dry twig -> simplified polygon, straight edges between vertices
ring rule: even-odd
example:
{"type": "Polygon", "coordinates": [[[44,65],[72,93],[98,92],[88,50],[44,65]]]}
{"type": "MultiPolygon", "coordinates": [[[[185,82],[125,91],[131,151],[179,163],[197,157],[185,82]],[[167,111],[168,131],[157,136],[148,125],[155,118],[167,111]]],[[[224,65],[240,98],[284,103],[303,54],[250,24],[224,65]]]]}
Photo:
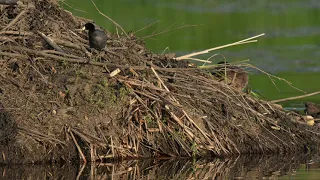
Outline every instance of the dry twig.
{"type": "Polygon", "coordinates": [[[122,27],[123,26],[121,26],[116,22],[108,16],[101,12],[94,2],[93,0],[91,0],[91,1],[95,7],[96,9],[99,13],[100,14],[109,20],[122,30],[122,32],[128,37],[126,38],[130,38],[126,32],[122,27]]]}
{"type": "Polygon", "coordinates": [[[299,96],[292,97],[281,99],[269,101],[272,103],[278,103],[280,102],[293,100],[300,99],[307,97],[312,96],[319,94],[320,94],[320,91],[316,91],[318,92],[315,92],[299,96]]]}
{"type": "Polygon", "coordinates": [[[195,56],[208,53],[211,51],[212,51],[228,47],[238,45],[244,44],[248,43],[257,42],[257,40],[251,40],[257,38],[261,36],[266,35],[264,33],[250,38],[249,38],[239,41],[229,44],[213,48],[212,48],[198,52],[185,55],[175,58],[177,59],[175,60],[179,60],[188,59],[194,56],[195,56]]]}

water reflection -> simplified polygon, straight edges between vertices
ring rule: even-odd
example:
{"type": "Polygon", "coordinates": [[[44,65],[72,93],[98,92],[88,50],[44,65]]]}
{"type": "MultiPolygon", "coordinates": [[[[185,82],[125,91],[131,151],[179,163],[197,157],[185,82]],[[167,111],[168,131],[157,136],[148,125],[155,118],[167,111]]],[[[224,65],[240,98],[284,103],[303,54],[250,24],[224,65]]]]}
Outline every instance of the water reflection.
{"type": "MultiPolygon", "coordinates": [[[[320,165],[318,156],[314,157],[312,161],[305,161],[309,157],[303,156],[264,156],[255,155],[251,156],[243,156],[235,158],[197,159],[157,159],[131,160],[115,163],[85,164],[77,166],[65,165],[60,166],[56,165],[52,166],[37,165],[11,166],[1,166],[0,171],[2,175],[1,179],[98,179],[96,180],[105,179],[258,179],[284,177],[298,177],[299,173],[299,167],[301,172],[312,170],[317,173],[320,173],[319,169],[320,165]]],[[[312,177],[312,173],[308,172],[308,176],[312,177]]]]}
{"type": "Polygon", "coordinates": [[[77,166],[71,166],[65,165],[61,166],[55,165],[31,165],[25,164],[27,165],[11,165],[9,166],[5,165],[1,165],[0,168],[0,179],[7,180],[21,180],[26,179],[30,180],[37,179],[64,179],[69,180],[76,179],[77,175],[77,166]]]}

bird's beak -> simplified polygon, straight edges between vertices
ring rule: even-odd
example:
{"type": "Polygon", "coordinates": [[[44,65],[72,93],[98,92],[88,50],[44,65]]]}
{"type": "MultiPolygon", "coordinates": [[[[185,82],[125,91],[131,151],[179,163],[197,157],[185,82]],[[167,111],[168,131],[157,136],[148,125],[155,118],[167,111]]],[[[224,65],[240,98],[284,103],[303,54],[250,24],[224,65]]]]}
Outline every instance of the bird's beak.
{"type": "Polygon", "coordinates": [[[83,31],[86,29],[85,26],[82,28],[82,32],[83,31]]]}

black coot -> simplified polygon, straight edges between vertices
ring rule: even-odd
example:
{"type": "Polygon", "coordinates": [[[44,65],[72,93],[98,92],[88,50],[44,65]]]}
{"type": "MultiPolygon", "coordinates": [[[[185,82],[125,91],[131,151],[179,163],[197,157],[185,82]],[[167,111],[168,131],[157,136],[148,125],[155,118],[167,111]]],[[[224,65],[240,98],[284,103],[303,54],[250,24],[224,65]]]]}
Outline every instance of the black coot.
{"type": "Polygon", "coordinates": [[[100,50],[104,48],[105,48],[107,41],[107,35],[102,31],[94,28],[96,27],[91,23],[86,23],[84,27],[83,26],[83,30],[88,30],[89,42],[90,48],[94,48],[95,49],[100,50]]]}

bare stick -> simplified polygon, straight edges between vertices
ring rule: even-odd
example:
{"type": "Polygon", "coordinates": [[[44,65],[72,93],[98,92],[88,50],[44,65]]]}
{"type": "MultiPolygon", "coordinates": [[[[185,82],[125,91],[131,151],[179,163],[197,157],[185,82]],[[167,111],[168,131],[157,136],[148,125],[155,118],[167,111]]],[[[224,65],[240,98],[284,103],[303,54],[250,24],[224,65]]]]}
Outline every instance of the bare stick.
{"type": "Polygon", "coordinates": [[[320,91],[316,91],[318,92],[315,92],[299,96],[292,97],[281,99],[269,101],[272,103],[276,103],[286,101],[292,100],[299,99],[315,95],[320,94],[320,91]]]}
{"type": "Polygon", "coordinates": [[[14,19],[5,27],[0,31],[4,31],[9,28],[16,23],[19,19],[26,11],[26,9],[22,10],[15,18],[16,19],[14,19]]]}
{"type": "Polygon", "coordinates": [[[79,43],[75,44],[69,41],[62,40],[58,39],[54,39],[54,41],[58,44],[62,45],[63,46],[71,47],[72,48],[81,50],[83,45],[85,47],[88,48],[89,48],[89,46],[81,43],[81,44],[79,43]]]}
{"type": "Polygon", "coordinates": [[[158,33],[154,33],[150,35],[142,37],[140,38],[144,39],[148,38],[162,34],[163,34],[170,31],[183,28],[190,27],[195,27],[199,25],[182,25],[184,26],[180,26],[176,28],[172,28],[170,27],[167,29],[158,33]]]}
{"type": "MultiPolygon", "coordinates": [[[[69,47],[76,49],[82,50],[89,58],[88,52],[89,53],[86,49],[87,48],[89,48],[89,46],[85,44],[79,43],[76,44],[71,42],[58,39],[54,39],[54,41],[58,44],[69,47]]],[[[112,51],[109,50],[123,49],[127,49],[127,47],[122,48],[122,47],[120,48],[110,48],[106,49],[105,47],[104,51],[105,51],[116,56],[121,58],[121,56],[116,53],[112,51]]]]}
{"type": "Polygon", "coordinates": [[[79,180],[86,166],[86,163],[82,163],[84,164],[81,164],[81,167],[79,173],[77,175],[76,180],[79,180]]]}
{"type": "Polygon", "coordinates": [[[172,112],[170,110],[168,106],[165,106],[166,110],[171,116],[173,119],[174,120],[178,123],[179,126],[183,128],[186,132],[187,133],[187,137],[190,141],[191,140],[195,137],[193,133],[188,129],[187,128],[183,123],[183,121],[179,118],[172,112]]]}
{"type": "Polygon", "coordinates": [[[14,53],[0,52],[0,56],[1,55],[12,57],[17,57],[26,58],[27,56],[20,54],[14,53]]]}
{"type": "Polygon", "coordinates": [[[197,58],[193,58],[189,57],[191,58],[185,58],[185,60],[191,60],[200,62],[209,63],[213,63],[211,61],[199,59],[197,58]]]}
{"type": "Polygon", "coordinates": [[[0,34],[16,35],[28,36],[35,35],[31,32],[25,31],[1,31],[0,34]]]}
{"type": "Polygon", "coordinates": [[[243,44],[254,42],[257,42],[257,40],[251,40],[252,39],[257,38],[261,36],[266,35],[264,33],[250,38],[249,38],[236,42],[229,44],[209,49],[194,53],[189,54],[182,56],[176,58],[176,60],[180,60],[192,57],[198,55],[209,53],[211,51],[220,49],[232,46],[243,44]],[[250,39],[251,41],[249,41],[250,39]]]}
{"type": "Polygon", "coordinates": [[[53,50],[43,50],[42,52],[49,54],[53,54],[60,55],[67,57],[74,58],[78,58],[80,57],[75,55],[63,53],[53,50]]]}
{"type": "Polygon", "coordinates": [[[170,91],[166,86],[162,80],[156,72],[152,66],[151,69],[156,76],[157,78],[164,87],[166,91],[170,92],[170,91]]]}
{"type": "Polygon", "coordinates": [[[109,147],[111,146],[112,157],[115,158],[114,149],[112,136],[110,136],[111,141],[111,145],[109,147]]]}
{"type": "Polygon", "coordinates": [[[37,33],[52,47],[57,51],[60,52],[64,53],[64,51],[51,39],[41,32],[39,30],[37,33]]]}
{"type": "Polygon", "coordinates": [[[17,5],[18,3],[17,4],[18,0],[0,0],[0,4],[7,5],[17,5]]]}
{"type": "Polygon", "coordinates": [[[134,34],[135,34],[140,31],[144,29],[146,29],[151,26],[155,24],[160,22],[162,20],[158,20],[154,22],[152,22],[148,24],[144,27],[134,32],[134,34]]]}
{"type": "Polygon", "coordinates": [[[75,10],[83,13],[87,13],[87,12],[81,9],[79,9],[70,4],[65,1],[59,1],[71,8],[75,10]]]}
{"type": "Polygon", "coordinates": [[[82,151],[75,138],[71,130],[69,128],[69,132],[78,150],[80,155],[82,158],[85,164],[87,162],[85,157],[82,151]]]}
{"type": "Polygon", "coordinates": [[[84,132],[80,132],[77,130],[73,128],[71,128],[71,131],[77,135],[89,144],[93,143],[100,146],[105,148],[107,144],[103,143],[101,139],[94,136],[90,134],[84,132]]]}
{"type": "Polygon", "coordinates": [[[91,162],[95,162],[96,160],[95,152],[95,148],[94,144],[90,143],[90,148],[91,162]]]}
{"type": "Polygon", "coordinates": [[[38,131],[30,129],[27,129],[22,127],[18,127],[19,130],[24,132],[30,135],[31,136],[35,136],[41,139],[49,140],[50,141],[54,141],[56,143],[66,145],[66,143],[60,140],[50,136],[42,133],[38,131]]]}
{"type": "Polygon", "coordinates": [[[123,28],[117,23],[112,19],[100,11],[96,5],[93,0],[91,0],[91,1],[95,7],[96,9],[99,13],[100,14],[109,20],[122,30],[122,32],[128,37],[126,38],[130,38],[123,28]]]}
{"type": "Polygon", "coordinates": [[[220,46],[213,48],[205,50],[199,52],[193,53],[187,55],[181,56],[176,58],[176,60],[181,60],[192,57],[193,56],[195,56],[208,53],[211,51],[212,51],[216,50],[221,49],[232,46],[244,44],[255,42],[257,42],[257,40],[251,40],[253,41],[241,42],[237,42],[221,46],[220,46]]]}
{"type": "Polygon", "coordinates": [[[20,17],[24,15],[28,9],[28,8],[32,6],[28,6],[28,7],[20,12],[7,26],[2,29],[0,33],[4,31],[9,28],[17,22],[19,21],[20,17]]]}
{"type": "Polygon", "coordinates": [[[151,89],[156,90],[162,92],[168,92],[167,90],[157,87],[150,83],[144,83],[140,81],[134,82],[134,81],[119,79],[118,78],[119,82],[124,82],[134,86],[142,87],[151,89]]]}
{"type": "Polygon", "coordinates": [[[272,78],[275,78],[281,81],[282,81],[286,82],[289,86],[301,92],[306,93],[306,92],[292,85],[292,83],[283,78],[278,77],[268,73],[250,64],[248,64],[244,65],[244,66],[253,68],[267,75],[275,87],[279,90],[274,81],[272,78]]]}
{"type": "Polygon", "coordinates": [[[148,97],[150,99],[154,100],[155,101],[162,102],[162,100],[158,98],[154,97],[153,96],[139,91],[135,90],[132,91],[134,92],[141,95],[148,97]]]}

